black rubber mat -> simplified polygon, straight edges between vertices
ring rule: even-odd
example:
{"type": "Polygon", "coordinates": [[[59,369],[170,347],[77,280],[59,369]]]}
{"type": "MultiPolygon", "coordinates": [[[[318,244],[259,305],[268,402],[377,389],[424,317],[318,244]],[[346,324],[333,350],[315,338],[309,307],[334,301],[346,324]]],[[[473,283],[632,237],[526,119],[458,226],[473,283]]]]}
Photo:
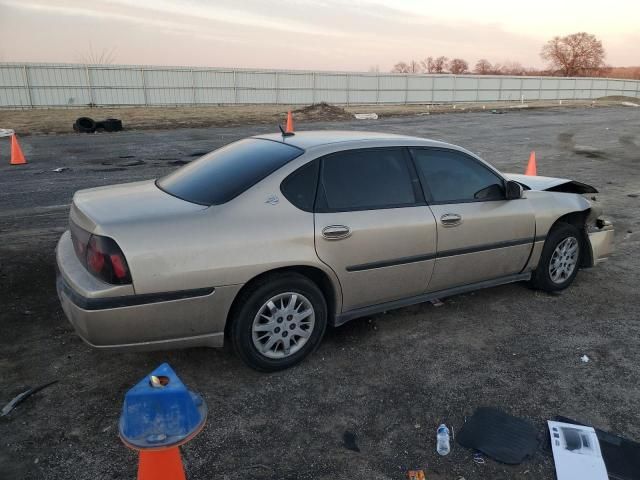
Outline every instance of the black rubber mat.
{"type": "Polygon", "coordinates": [[[472,416],[468,419],[456,436],[457,442],[464,447],[477,450],[498,461],[507,464],[519,464],[528,456],[533,455],[538,445],[538,435],[535,427],[525,420],[507,414],[495,408],[489,407],[483,407],[477,409],[472,416]]]}
{"type": "MultiPolygon", "coordinates": [[[[640,479],[640,444],[636,442],[596,429],[595,430],[598,440],[609,478],[612,480],[636,480],[640,479]]],[[[592,426],[564,417],[558,416],[554,419],[559,422],[589,426],[592,426]]]]}

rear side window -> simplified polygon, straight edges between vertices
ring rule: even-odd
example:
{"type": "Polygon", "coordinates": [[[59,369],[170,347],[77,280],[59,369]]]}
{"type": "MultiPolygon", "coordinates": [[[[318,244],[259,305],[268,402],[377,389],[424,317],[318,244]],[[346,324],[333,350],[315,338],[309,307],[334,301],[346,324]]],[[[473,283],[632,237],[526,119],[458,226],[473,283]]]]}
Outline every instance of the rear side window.
{"type": "Polygon", "coordinates": [[[278,142],[260,139],[245,139],[228,145],[214,151],[162,178],[157,181],[158,187],[172,195],[190,202],[208,206],[225,203],[243,192],[276,170],[303,153],[302,149],[278,142]]]}
{"type": "Polygon", "coordinates": [[[315,160],[302,166],[285,178],[281,185],[281,190],[285,197],[295,206],[303,211],[312,212],[316,195],[316,190],[317,186],[319,161],[315,160]]]}
{"type": "Polygon", "coordinates": [[[426,184],[433,203],[451,203],[500,200],[505,199],[503,182],[501,178],[484,165],[464,153],[445,149],[412,149],[411,152],[422,180],[426,184]]]}
{"type": "Polygon", "coordinates": [[[406,157],[402,149],[373,149],[346,151],[330,155],[322,159],[319,204],[320,211],[345,211],[400,207],[414,205],[416,200],[406,157]]]}

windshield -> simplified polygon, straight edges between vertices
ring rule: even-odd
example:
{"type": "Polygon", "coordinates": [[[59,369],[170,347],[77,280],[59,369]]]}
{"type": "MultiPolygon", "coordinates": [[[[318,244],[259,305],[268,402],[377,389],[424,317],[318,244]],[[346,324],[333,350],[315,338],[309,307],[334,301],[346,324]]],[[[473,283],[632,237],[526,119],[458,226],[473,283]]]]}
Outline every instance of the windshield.
{"type": "Polygon", "coordinates": [[[190,202],[208,206],[222,204],[232,199],[290,161],[302,154],[304,150],[282,143],[269,140],[250,138],[227,145],[210,153],[158,180],[156,185],[164,191],[176,197],[190,202]]]}

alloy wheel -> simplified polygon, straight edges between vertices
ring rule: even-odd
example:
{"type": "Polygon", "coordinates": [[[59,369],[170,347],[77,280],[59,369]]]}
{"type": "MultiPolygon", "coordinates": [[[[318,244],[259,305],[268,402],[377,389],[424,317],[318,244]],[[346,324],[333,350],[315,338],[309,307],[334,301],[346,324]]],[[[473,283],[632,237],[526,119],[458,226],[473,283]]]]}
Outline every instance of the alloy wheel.
{"type": "Polygon", "coordinates": [[[557,284],[561,284],[571,277],[574,271],[577,267],[579,251],[579,245],[578,240],[574,237],[567,237],[557,245],[551,257],[549,264],[549,275],[551,280],[557,284]]]}
{"type": "Polygon", "coordinates": [[[311,303],[302,293],[286,292],[274,296],[264,303],[254,318],[252,326],[252,336],[253,344],[260,353],[268,358],[277,359],[285,358],[296,353],[307,343],[313,331],[315,324],[315,313],[311,303]]]}

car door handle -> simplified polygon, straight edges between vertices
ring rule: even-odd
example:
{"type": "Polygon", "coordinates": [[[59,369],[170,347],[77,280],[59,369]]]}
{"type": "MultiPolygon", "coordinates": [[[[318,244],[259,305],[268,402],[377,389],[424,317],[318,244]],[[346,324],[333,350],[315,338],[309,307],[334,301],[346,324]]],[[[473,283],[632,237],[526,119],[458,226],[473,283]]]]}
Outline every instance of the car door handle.
{"type": "Polygon", "coordinates": [[[325,239],[330,240],[337,240],[346,238],[351,235],[351,230],[349,227],[342,225],[331,225],[323,228],[322,235],[325,239]]]}
{"type": "Polygon", "coordinates": [[[443,214],[440,218],[442,225],[446,227],[452,227],[460,225],[462,222],[462,216],[458,214],[452,213],[443,214]]]}

